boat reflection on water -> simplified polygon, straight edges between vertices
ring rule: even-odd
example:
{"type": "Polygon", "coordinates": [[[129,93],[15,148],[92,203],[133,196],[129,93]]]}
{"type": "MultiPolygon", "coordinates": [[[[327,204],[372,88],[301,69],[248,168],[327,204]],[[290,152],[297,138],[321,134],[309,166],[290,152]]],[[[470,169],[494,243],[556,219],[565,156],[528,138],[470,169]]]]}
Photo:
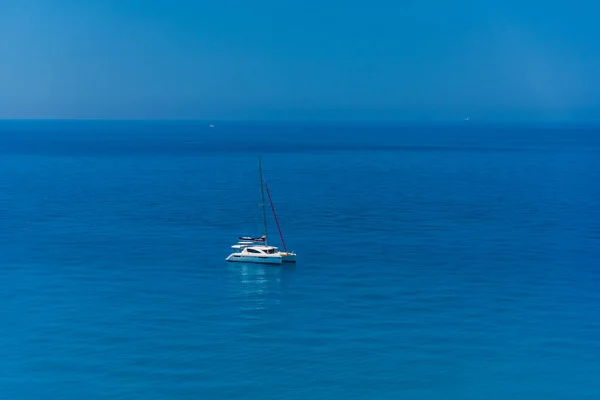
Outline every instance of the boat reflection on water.
{"type": "Polygon", "coordinates": [[[287,264],[275,267],[266,265],[245,263],[236,263],[228,269],[237,276],[237,290],[243,299],[242,309],[247,310],[257,310],[264,309],[269,304],[278,304],[285,293],[296,271],[296,264],[287,264]]]}

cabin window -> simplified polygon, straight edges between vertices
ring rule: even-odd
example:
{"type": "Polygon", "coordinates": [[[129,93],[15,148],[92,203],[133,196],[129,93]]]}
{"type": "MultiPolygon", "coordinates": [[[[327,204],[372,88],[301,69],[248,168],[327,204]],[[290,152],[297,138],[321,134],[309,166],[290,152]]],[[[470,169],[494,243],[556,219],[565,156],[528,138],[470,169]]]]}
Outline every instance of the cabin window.
{"type": "Polygon", "coordinates": [[[251,253],[256,253],[260,254],[261,252],[257,250],[248,248],[246,250],[251,253]]]}

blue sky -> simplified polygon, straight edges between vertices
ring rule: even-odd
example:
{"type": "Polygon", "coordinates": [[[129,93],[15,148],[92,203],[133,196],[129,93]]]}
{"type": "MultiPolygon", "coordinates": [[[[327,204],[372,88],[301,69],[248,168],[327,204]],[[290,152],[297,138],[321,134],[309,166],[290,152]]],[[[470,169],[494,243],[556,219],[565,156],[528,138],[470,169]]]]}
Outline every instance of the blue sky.
{"type": "Polygon", "coordinates": [[[455,1],[429,0],[316,1],[234,0],[205,1],[171,0],[30,0],[1,0],[0,5],[0,118],[186,118],[214,120],[346,120],[459,121],[469,116],[475,121],[555,121],[580,122],[600,120],[600,26],[597,22],[600,6],[591,1],[568,2],[552,0],[455,1]]]}

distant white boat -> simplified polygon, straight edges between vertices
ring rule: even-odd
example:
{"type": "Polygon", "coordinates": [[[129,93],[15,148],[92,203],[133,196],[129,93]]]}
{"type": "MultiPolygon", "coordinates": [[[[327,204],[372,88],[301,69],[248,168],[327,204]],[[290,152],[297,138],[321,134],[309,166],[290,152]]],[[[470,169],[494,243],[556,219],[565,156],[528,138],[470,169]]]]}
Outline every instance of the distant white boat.
{"type": "Polygon", "coordinates": [[[210,123],[209,128],[214,128],[214,126],[215,125],[211,124],[210,123]]]}
{"type": "Polygon", "coordinates": [[[262,199],[262,206],[264,229],[264,234],[258,238],[243,236],[238,238],[238,244],[231,246],[235,251],[226,258],[226,261],[233,262],[239,262],[269,264],[296,263],[296,252],[288,252],[285,243],[279,224],[275,210],[267,184],[263,179],[261,160],[259,156],[259,168],[262,199]],[[264,189],[266,189],[269,199],[273,214],[280,236],[284,251],[280,251],[277,247],[268,245],[267,232],[267,225],[265,204],[264,189]]]}

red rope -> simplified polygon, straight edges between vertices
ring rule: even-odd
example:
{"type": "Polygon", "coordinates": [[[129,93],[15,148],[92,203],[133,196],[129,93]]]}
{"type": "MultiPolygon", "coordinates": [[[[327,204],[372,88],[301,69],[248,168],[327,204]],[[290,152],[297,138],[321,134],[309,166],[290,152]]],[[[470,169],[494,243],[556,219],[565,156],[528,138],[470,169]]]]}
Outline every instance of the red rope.
{"type": "Polygon", "coordinates": [[[265,186],[269,199],[274,216],[275,220],[280,236],[284,249],[284,250],[287,254],[287,249],[284,240],[280,227],[275,210],[268,187],[268,186],[265,180],[265,186]]]}

